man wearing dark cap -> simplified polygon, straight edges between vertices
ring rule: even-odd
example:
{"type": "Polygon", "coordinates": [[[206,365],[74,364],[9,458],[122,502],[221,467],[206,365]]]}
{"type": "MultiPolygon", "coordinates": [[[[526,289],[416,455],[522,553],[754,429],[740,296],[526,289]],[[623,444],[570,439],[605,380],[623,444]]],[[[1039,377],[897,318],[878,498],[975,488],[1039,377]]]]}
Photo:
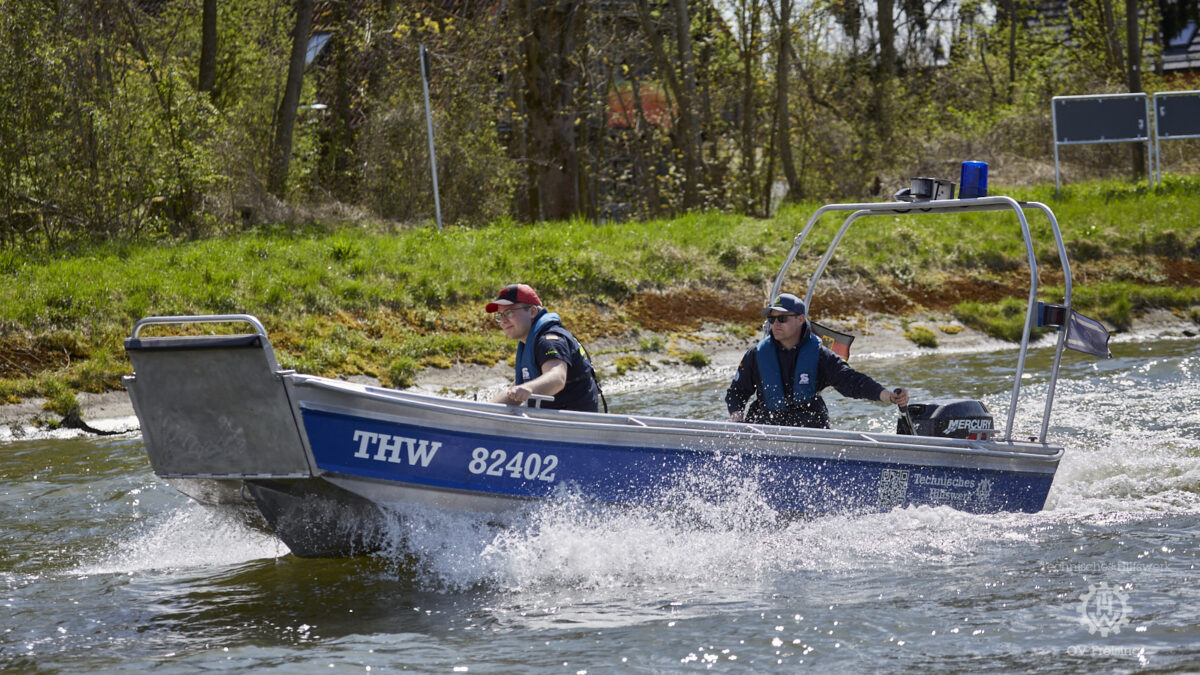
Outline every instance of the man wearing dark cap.
{"type": "Polygon", "coordinates": [[[511,284],[500,290],[496,298],[487,304],[485,310],[494,316],[507,337],[518,341],[517,347],[515,383],[496,396],[492,402],[518,405],[527,402],[531,394],[554,396],[554,400],[543,404],[546,408],[598,412],[598,390],[589,356],[577,339],[562,326],[559,314],[546,311],[534,289],[525,284],[511,284]]]}
{"type": "Polygon", "coordinates": [[[770,334],[744,355],[725,397],[731,421],[789,426],[829,428],[828,408],[818,392],[830,385],[846,397],[908,405],[908,394],[903,388],[894,393],[871,378],[854,370],[836,354],[822,345],[820,339],[813,334],[806,319],[804,302],[794,295],[785,293],[779,296],[761,312],[770,324],[770,334]],[[743,412],[746,402],[755,396],[747,412],[743,412]]]}

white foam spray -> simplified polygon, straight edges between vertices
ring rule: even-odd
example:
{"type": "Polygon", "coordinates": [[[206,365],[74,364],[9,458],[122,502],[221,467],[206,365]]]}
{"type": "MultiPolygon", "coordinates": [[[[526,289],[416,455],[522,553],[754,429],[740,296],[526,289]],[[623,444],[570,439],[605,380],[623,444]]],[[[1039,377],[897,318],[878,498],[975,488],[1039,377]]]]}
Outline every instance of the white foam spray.
{"type": "Polygon", "coordinates": [[[140,526],[127,537],[116,542],[114,548],[95,562],[82,566],[73,573],[89,574],[128,573],[142,571],[220,566],[236,564],[256,559],[278,557],[289,552],[286,546],[273,536],[248,526],[237,517],[190,501],[180,508],[163,513],[158,517],[140,526]]]}

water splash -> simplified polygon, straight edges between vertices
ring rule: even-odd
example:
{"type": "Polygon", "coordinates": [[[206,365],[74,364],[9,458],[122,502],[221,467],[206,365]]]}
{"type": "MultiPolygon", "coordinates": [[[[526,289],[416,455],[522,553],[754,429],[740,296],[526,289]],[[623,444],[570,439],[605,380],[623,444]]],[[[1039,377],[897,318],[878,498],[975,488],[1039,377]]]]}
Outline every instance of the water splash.
{"type": "Polygon", "coordinates": [[[382,556],[411,565],[417,584],[426,589],[452,593],[481,588],[508,593],[535,593],[563,588],[602,594],[607,590],[677,586],[710,588],[716,585],[758,584],[796,573],[841,574],[918,561],[943,561],[970,554],[984,543],[1026,541],[1028,514],[973,515],[945,507],[918,507],[862,516],[835,516],[809,520],[786,520],[768,508],[754,481],[728,483],[724,498],[715,502],[684,484],[665,491],[658,505],[647,507],[609,507],[588,503],[578,494],[564,494],[554,501],[529,505],[508,514],[505,524],[490,523],[486,517],[419,507],[400,507],[391,512],[389,539],[393,544],[382,556]]]}
{"type": "Polygon", "coordinates": [[[1200,395],[1197,379],[1192,375],[1200,366],[1200,357],[1190,355],[1165,353],[1157,358],[1117,358],[1076,367],[1092,377],[1075,377],[1060,383],[1057,408],[1068,412],[1057,420],[1056,432],[1070,440],[1047,503],[1047,508],[1086,513],[1122,511],[1131,512],[1200,512],[1200,411],[1194,403],[1200,395]]]}
{"type": "Polygon", "coordinates": [[[287,547],[274,536],[247,526],[240,518],[222,511],[193,503],[188,503],[178,509],[166,512],[156,519],[138,527],[129,537],[116,541],[113,549],[94,562],[82,565],[72,572],[78,574],[103,574],[126,573],[153,570],[220,566],[236,564],[256,559],[278,557],[288,553],[287,547]]]}

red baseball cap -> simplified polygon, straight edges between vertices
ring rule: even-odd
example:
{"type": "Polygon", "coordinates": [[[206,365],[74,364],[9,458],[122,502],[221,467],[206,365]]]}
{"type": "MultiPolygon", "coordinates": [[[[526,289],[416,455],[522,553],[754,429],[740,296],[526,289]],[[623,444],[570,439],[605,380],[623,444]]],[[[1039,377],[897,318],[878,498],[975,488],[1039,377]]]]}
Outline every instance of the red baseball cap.
{"type": "Polygon", "coordinates": [[[510,284],[499,291],[496,299],[486,305],[485,310],[488,313],[496,312],[500,306],[506,306],[520,303],[536,306],[541,306],[541,301],[534,289],[527,284],[510,284]]]}

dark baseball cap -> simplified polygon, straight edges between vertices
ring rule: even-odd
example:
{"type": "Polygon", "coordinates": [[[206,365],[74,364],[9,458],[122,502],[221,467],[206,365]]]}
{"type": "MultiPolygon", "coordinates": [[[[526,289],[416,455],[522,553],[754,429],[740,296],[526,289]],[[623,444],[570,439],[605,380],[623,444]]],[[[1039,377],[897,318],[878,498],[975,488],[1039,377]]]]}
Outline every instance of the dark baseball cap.
{"type": "Polygon", "coordinates": [[[541,306],[541,301],[534,289],[527,284],[510,284],[499,291],[496,299],[486,305],[485,310],[488,314],[495,312],[502,306],[517,304],[524,304],[536,306],[541,306]]]}
{"type": "Polygon", "coordinates": [[[805,304],[801,299],[794,295],[789,293],[785,293],[778,296],[765,308],[761,310],[760,315],[764,317],[768,316],[771,311],[777,311],[795,314],[806,314],[806,309],[805,304]]]}

